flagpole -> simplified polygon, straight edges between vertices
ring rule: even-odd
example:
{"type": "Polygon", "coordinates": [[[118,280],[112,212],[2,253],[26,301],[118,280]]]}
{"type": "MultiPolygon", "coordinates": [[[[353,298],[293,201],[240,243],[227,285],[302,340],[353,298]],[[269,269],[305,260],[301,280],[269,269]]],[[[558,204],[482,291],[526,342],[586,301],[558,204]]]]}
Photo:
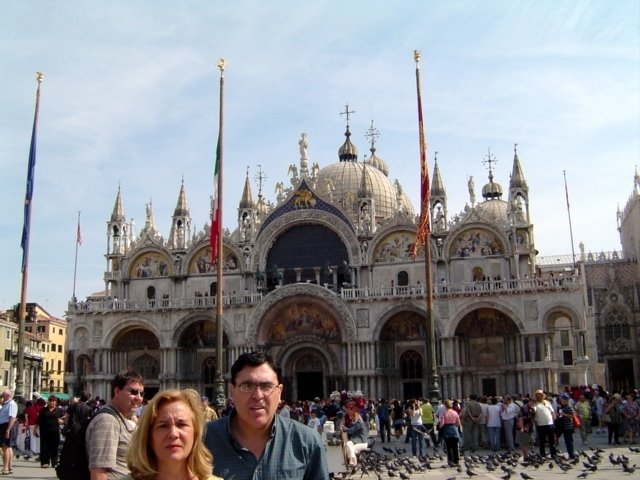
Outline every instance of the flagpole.
{"type": "Polygon", "coordinates": [[[223,295],[223,246],[222,223],[222,201],[223,131],[223,102],[224,80],[224,73],[226,66],[224,59],[220,59],[217,65],[220,71],[219,100],[219,132],[217,150],[217,208],[218,222],[216,275],[217,279],[216,292],[216,324],[217,328],[216,339],[216,366],[214,384],[214,389],[216,400],[216,405],[220,411],[226,405],[226,399],[224,391],[224,381],[222,376],[223,360],[223,306],[224,302],[223,295]]]}
{"type": "Polygon", "coordinates": [[[573,268],[575,271],[576,263],[575,252],[573,234],[572,227],[572,223],[570,209],[569,197],[567,183],[566,175],[566,171],[563,170],[564,181],[566,200],[568,217],[570,233],[571,246],[572,254],[573,268]]]}
{"type": "Polygon", "coordinates": [[[16,372],[16,386],[14,395],[17,397],[24,396],[24,360],[26,317],[26,301],[27,289],[29,244],[31,217],[31,208],[35,174],[36,148],[38,117],[39,113],[40,92],[40,88],[43,78],[43,74],[37,71],[36,76],[37,85],[36,100],[34,118],[30,148],[24,211],[24,221],[22,237],[22,247],[23,251],[22,264],[22,273],[21,296],[19,309],[18,346],[16,372]]]}
{"type": "Polygon", "coordinates": [[[418,111],[420,160],[421,176],[421,203],[419,231],[416,237],[416,251],[419,242],[423,242],[425,255],[425,286],[427,325],[427,336],[428,368],[429,376],[427,380],[429,384],[429,397],[432,402],[440,398],[440,393],[436,362],[435,318],[433,308],[433,295],[431,255],[430,233],[430,216],[429,212],[430,198],[429,172],[426,156],[426,142],[424,132],[422,109],[420,73],[419,67],[420,55],[419,50],[414,50],[414,60],[416,64],[416,80],[418,111]]]}
{"type": "Polygon", "coordinates": [[[74,272],[73,285],[73,289],[72,300],[74,304],[77,302],[76,293],[76,279],[77,271],[78,249],[80,242],[81,244],[80,221],[80,216],[81,212],[79,210],[78,212],[77,231],[75,251],[74,272]]]}

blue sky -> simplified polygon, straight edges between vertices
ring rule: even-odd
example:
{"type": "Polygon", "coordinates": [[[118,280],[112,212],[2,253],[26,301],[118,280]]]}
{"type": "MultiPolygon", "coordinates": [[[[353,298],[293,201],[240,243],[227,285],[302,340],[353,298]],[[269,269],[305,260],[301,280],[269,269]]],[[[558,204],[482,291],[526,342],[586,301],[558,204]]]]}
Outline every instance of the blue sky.
{"type": "Polygon", "coordinates": [[[299,162],[298,140],[302,131],[308,134],[310,161],[325,166],[335,162],[346,124],[339,114],[347,101],[356,112],[351,121],[352,140],[362,154],[369,153],[365,133],[372,119],[379,132],[376,154],[388,163],[392,180],[397,178],[418,209],[418,150],[413,49],[420,49],[425,126],[431,170],[435,150],[448,194],[449,214],[461,211],[468,200],[467,175],[474,175],[477,195],[488,176],[482,161],[489,147],[498,161],[493,175],[507,188],[515,142],[529,186],[536,245],[541,255],[571,254],[563,176],[567,172],[575,246],[582,240],[589,251],[620,249],[615,210],[624,205],[632,190],[634,167],[640,163],[640,4],[636,1],[315,1],[58,1],[5,1],[0,24],[0,159],[2,170],[0,246],[7,256],[0,270],[0,308],[8,308],[20,300],[20,244],[28,153],[35,98],[35,71],[44,71],[32,222],[28,300],[40,303],[54,315],[62,316],[72,292],[77,211],[81,211],[83,244],[78,255],[77,294],[80,298],[104,288],[106,225],[120,184],[126,215],[142,228],[145,204],[152,200],[157,227],[166,239],[183,177],[194,225],[200,230],[207,220],[218,122],[218,59],[223,56],[228,64],[225,80],[224,227],[234,228],[246,167],[253,179],[260,164],[267,175],[263,194],[274,201],[274,184],[287,178],[287,165],[299,162]]]}

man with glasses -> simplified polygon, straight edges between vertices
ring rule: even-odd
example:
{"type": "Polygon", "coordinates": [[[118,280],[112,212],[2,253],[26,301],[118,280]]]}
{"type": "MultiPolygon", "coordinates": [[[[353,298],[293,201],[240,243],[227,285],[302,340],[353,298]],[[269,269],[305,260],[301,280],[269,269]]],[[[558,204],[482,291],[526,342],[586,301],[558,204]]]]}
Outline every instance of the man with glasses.
{"type": "Polygon", "coordinates": [[[319,436],[303,424],[276,414],[281,397],[283,387],[279,380],[277,368],[271,357],[258,352],[242,354],[231,367],[231,377],[230,394],[234,401],[234,408],[229,415],[207,424],[205,444],[214,456],[214,474],[227,480],[296,479],[327,480],[329,476],[324,449],[319,436]]]}
{"type": "Polygon", "coordinates": [[[130,444],[132,434],[136,427],[136,422],[133,418],[144,397],[144,381],[141,375],[132,370],[118,373],[111,383],[111,402],[97,413],[88,426],[85,439],[90,472],[92,480],[116,480],[129,473],[126,462],[125,456],[130,444]]]}

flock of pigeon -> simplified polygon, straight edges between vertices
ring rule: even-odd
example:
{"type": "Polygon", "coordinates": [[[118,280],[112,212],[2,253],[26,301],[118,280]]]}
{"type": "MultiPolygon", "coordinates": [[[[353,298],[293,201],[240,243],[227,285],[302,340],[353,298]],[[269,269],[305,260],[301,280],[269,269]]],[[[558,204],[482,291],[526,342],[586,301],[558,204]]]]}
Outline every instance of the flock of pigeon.
{"type": "Polygon", "coordinates": [[[518,480],[518,476],[523,480],[532,480],[549,478],[551,471],[561,471],[566,474],[575,474],[577,478],[584,479],[599,471],[618,471],[622,474],[628,474],[630,478],[637,478],[634,474],[638,468],[631,458],[640,454],[640,448],[629,447],[629,455],[609,453],[608,458],[604,450],[592,447],[589,451],[578,451],[575,459],[568,459],[562,455],[543,458],[536,453],[523,460],[518,452],[494,453],[483,455],[464,455],[459,465],[448,464],[446,457],[441,455],[416,457],[407,454],[407,449],[383,447],[383,453],[370,449],[358,453],[358,464],[345,472],[330,475],[332,479],[356,479],[364,477],[381,479],[394,478],[408,480],[414,475],[438,471],[443,472],[446,480],[460,480],[492,473],[492,478],[498,477],[502,480],[518,480]]]}

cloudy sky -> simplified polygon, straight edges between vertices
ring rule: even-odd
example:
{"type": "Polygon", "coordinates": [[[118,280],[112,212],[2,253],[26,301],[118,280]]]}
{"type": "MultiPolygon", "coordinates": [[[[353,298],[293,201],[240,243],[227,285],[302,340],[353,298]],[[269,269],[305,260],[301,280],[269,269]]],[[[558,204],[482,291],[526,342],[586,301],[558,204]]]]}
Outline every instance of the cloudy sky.
{"type": "Polygon", "coordinates": [[[0,247],[7,257],[0,270],[0,308],[6,309],[20,300],[20,245],[28,154],[35,99],[35,71],[45,72],[41,103],[31,237],[28,301],[38,302],[55,315],[62,316],[72,292],[77,211],[81,211],[83,243],[78,254],[77,295],[82,298],[104,288],[106,226],[120,185],[127,218],[135,219],[139,231],[144,223],[145,204],[152,201],[157,227],[166,239],[183,177],[192,219],[199,231],[207,220],[218,122],[218,59],[223,56],[229,65],[225,75],[224,226],[233,230],[246,168],[253,180],[260,164],[267,177],[262,192],[274,201],[274,184],[287,178],[287,166],[299,160],[298,140],[302,131],[308,134],[310,161],[324,166],[336,162],[346,123],[339,113],[347,101],[356,112],[351,120],[352,139],[362,155],[369,152],[365,133],[372,120],[380,132],[376,149],[418,209],[418,146],[413,49],[420,49],[424,117],[431,170],[435,150],[447,190],[450,214],[461,211],[468,200],[467,177],[473,174],[478,194],[488,175],[482,161],[489,149],[496,158],[495,179],[507,188],[515,144],[529,185],[536,246],[542,255],[571,254],[563,175],[566,170],[576,251],[581,240],[589,251],[620,249],[615,210],[624,206],[632,190],[635,165],[640,164],[640,4],[636,1],[357,1],[150,1],[4,1],[0,24],[0,161],[2,170],[0,247]]]}

